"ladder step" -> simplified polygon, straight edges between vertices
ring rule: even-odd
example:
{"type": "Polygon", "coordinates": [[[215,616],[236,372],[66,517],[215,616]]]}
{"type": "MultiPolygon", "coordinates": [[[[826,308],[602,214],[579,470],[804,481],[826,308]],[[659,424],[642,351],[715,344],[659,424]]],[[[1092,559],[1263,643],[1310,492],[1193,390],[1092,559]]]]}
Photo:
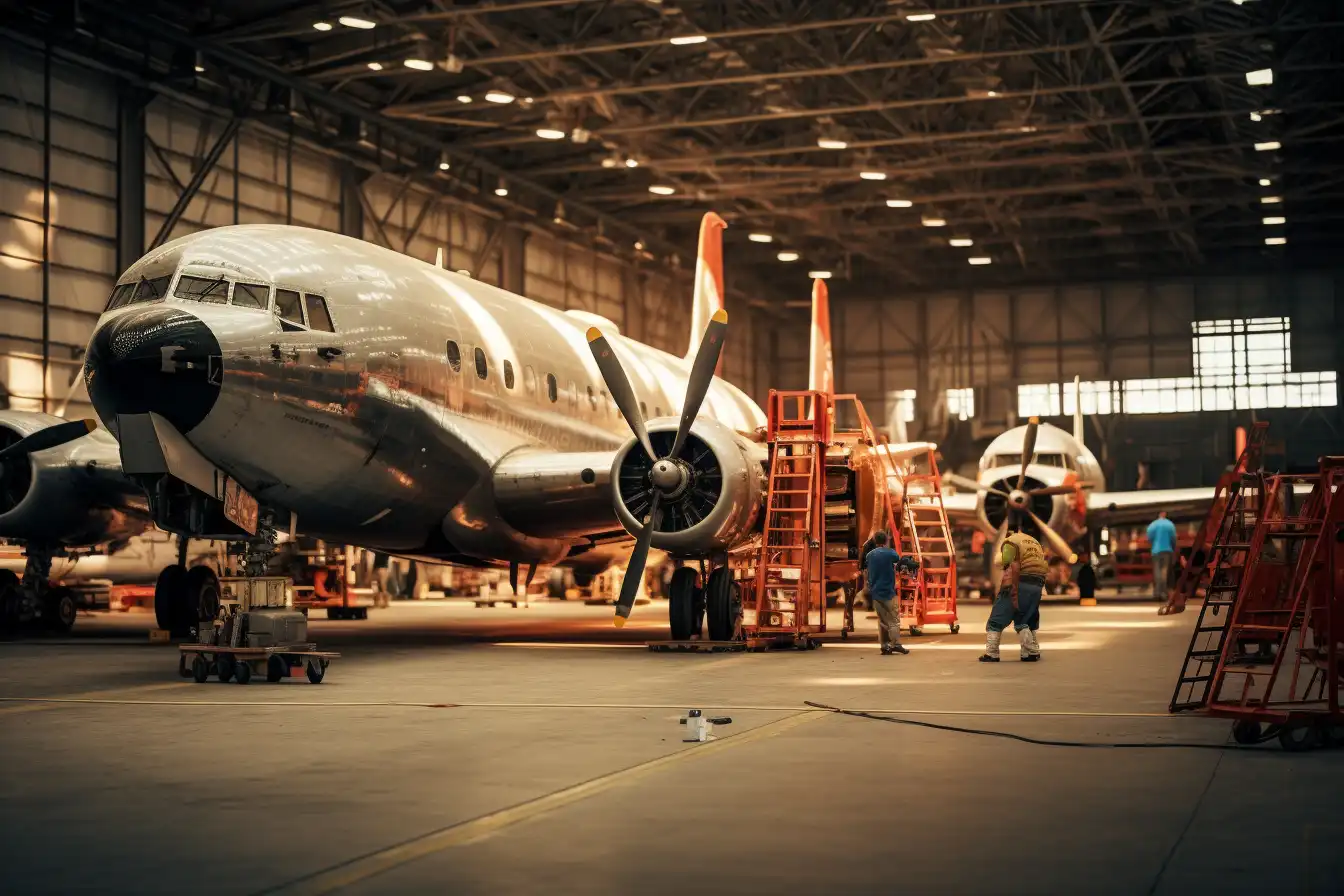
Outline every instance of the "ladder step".
{"type": "Polygon", "coordinates": [[[1254,624],[1236,624],[1231,627],[1238,632],[1261,632],[1284,633],[1290,631],[1293,626],[1254,624]]]}

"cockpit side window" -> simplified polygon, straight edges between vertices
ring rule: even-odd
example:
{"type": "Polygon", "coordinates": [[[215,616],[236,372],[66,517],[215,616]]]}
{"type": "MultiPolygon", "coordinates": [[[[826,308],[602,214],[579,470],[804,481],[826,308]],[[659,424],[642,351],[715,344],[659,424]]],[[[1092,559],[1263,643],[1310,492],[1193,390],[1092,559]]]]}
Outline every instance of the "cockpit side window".
{"type": "Polygon", "coordinates": [[[276,293],[276,313],[282,319],[303,326],[304,319],[300,295],[297,291],[277,288],[276,293]]]}
{"type": "Polygon", "coordinates": [[[265,285],[245,283],[235,283],[231,305],[238,307],[252,308],[265,310],[269,304],[270,287],[265,285]]]}
{"type": "Polygon", "coordinates": [[[310,329],[330,332],[334,332],[334,327],[324,298],[320,296],[309,294],[304,295],[310,329]]]}
{"type": "Polygon", "coordinates": [[[171,276],[165,276],[154,278],[141,279],[136,286],[135,293],[129,304],[135,304],[162,300],[166,295],[171,276]]]}
{"type": "Polygon", "coordinates": [[[476,374],[479,379],[484,380],[488,377],[488,364],[486,355],[482,348],[476,347],[474,350],[474,362],[476,374]]]}
{"type": "Polygon", "coordinates": [[[460,373],[462,365],[461,351],[458,345],[455,341],[449,340],[446,345],[446,356],[451,369],[454,374],[460,373]]]}
{"type": "Polygon", "coordinates": [[[133,295],[137,285],[132,283],[116,286],[112,292],[107,306],[105,310],[110,311],[121,307],[129,303],[133,295]]]}
{"type": "Polygon", "coordinates": [[[217,278],[205,278],[183,274],[179,279],[174,292],[176,297],[191,301],[199,301],[218,304],[223,304],[227,301],[229,293],[229,281],[223,277],[217,278]]]}

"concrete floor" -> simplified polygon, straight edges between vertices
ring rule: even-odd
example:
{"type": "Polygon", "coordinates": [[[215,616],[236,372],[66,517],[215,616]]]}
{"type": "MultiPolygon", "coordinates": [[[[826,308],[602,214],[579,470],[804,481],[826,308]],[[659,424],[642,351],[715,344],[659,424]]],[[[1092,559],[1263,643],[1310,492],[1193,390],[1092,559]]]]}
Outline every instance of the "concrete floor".
{"type": "Polygon", "coordinates": [[[1194,614],[1159,619],[1151,602],[1045,606],[1041,664],[978,664],[986,604],[964,605],[961,635],[930,630],[905,657],[879,657],[870,620],[861,620],[861,639],[810,652],[723,655],[649,654],[641,642],[665,636],[662,604],[639,607],[631,627],[612,629],[609,608],[547,603],[516,610],[449,602],[378,610],[367,622],[313,620],[313,637],[344,653],[319,688],[301,682],[199,685],[176,678],[174,650],[145,643],[150,613],[82,618],[73,636],[0,645],[0,893],[490,893],[873,892],[1070,894],[1344,892],[1344,750],[1288,755],[1273,745],[1254,751],[1056,748],[804,710],[803,700],[896,714],[915,720],[1087,742],[1224,742],[1227,723],[1164,715],[1194,614]],[[689,706],[734,718],[712,744],[682,744],[677,719],[689,706]]]}

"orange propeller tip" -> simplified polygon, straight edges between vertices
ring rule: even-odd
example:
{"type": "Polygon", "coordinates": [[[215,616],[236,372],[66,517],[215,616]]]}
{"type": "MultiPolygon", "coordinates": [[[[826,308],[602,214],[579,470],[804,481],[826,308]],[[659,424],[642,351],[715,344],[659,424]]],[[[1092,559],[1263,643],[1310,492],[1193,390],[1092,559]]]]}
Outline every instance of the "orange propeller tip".
{"type": "Polygon", "coordinates": [[[1040,422],[1039,417],[1034,416],[1030,417],[1028,422],[1032,424],[1039,424],[1040,422]]]}
{"type": "Polygon", "coordinates": [[[722,323],[726,324],[728,320],[727,312],[723,309],[717,309],[712,316],[711,320],[718,323],[722,323]]]}
{"type": "Polygon", "coordinates": [[[80,421],[84,424],[86,431],[91,433],[93,431],[97,428],[97,420],[90,418],[85,418],[80,421]]]}
{"type": "Polygon", "coordinates": [[[613,619],[613,623],[616,628],[623,628],[627,620],[625,616],[616,615],[613,619]]]}
{"type": "Polygon", "coordinates": [[[588,328],[586,332],[586,338],[591,343],[601,338],[602,334],[597,327],[593,326],[588,328]]]}

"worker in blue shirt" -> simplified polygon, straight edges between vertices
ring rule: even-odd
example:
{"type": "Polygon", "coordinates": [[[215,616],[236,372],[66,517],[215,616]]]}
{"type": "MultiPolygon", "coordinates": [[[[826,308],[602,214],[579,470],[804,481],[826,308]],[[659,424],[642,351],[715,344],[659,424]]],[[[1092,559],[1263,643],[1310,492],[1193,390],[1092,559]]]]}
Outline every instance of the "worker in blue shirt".
{"type": "Polygon", "coordinates": [[[897,564],[901,559],[899,554],[889,546],[887,532],[877,531],[871,539],[874,546],[868,551],[865,560],[866,588],[869,598],[878,616],[882,655],[908,654],[909,650],[900,643],[900,613],[896,593],[897,564]]]}
{"type": "Polygon", "coordinates": [[[1174,524],[1168,519],[1166,511],[1160,511],[1158,517],[1147,528],[1147,537],[1150,544],[1154,591],[1154,599],[1164,602],[1167,600],[1168,584],[1176,545],[1177,533],[1174,524]]]}

